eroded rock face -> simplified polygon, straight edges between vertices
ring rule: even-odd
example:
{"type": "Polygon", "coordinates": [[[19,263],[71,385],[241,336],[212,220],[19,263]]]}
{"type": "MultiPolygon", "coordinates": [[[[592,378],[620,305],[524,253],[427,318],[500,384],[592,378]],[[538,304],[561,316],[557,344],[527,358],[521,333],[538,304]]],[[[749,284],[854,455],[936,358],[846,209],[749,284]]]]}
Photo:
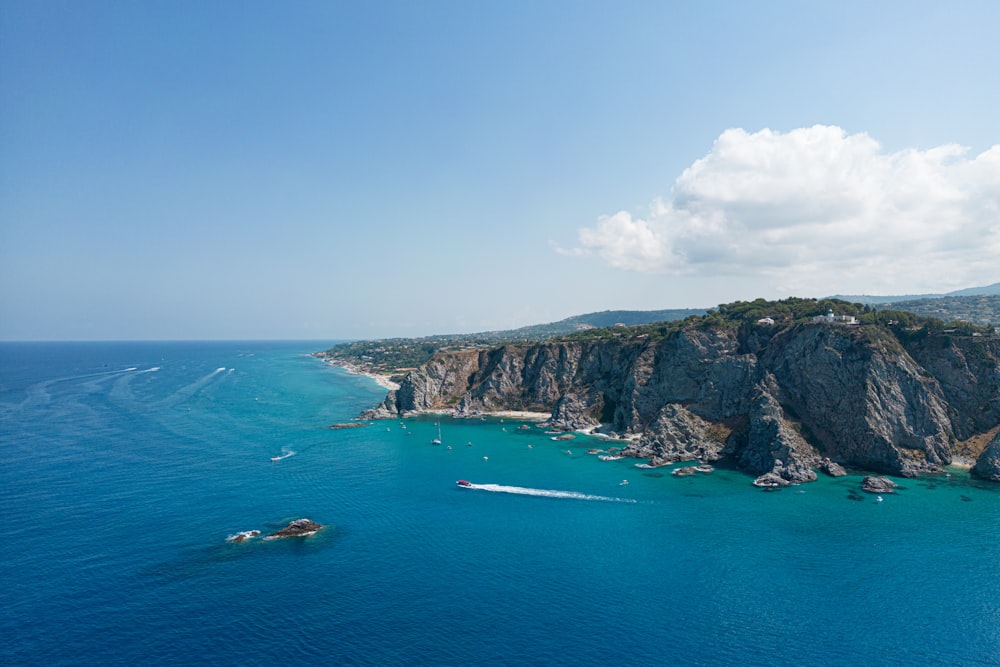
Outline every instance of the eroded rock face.
{"type": "Polygon", "coordinates": [[[758,386],[755,399],[750,409],[749,428],[746,445],[740,451],[738,461],[741,468],[753,474],[771,473],[790,483],[797,483],[816,480],[816,475],[811,466],[818,462],[818,454],[792,426],[774,395],[778,391],[772,375],[758,386]]]}
{"type": "Polygon", "coordinates": [[[696,415],[682,405],[669,403],[660,408],[655,419],[646,429],[646,435],[626,446],[622,452],[627,456],[655,459],[657,464],[696,460],[707,461],[718,461],[722,456],[728,431],[718,429],[711,423],[696,415]]]}
{"type": "Polygon", "coordinates": [[[810,432],[823,453],[863,469],[910,477],[922,471],[939,471],[942,465],[951,462],[950,443],[951,429],[947,406],[938,383],[923,370],[891,335],[880,330],[817,325],[807,325],[786,330],[774,337],[761,355],[761,360],[774,375],[782,406],[797,416],[810,432]]]}
{"type": "Polygon", "coordinates": [[[393,417],[411,410],[455,409],[458,414],[497,410],[549,411],[552,425],[564,429],[593,428],[634,438],[624,453],[662,463],[697,459],[706,462],[727,459],[756,476],[772,475],[790,484],[814,480],[816,466],[833,475],[845,474],[841,465],[904,477],[939,470],[952,459],[951,443],[959,433],[980,432],[1000,419],[1000,371],[996,366],[1000,342],[950,344],[939,360],[932,342],[911,345],[921,364],[884,328],[802,324],[761,334],[722,327],[686,327],[659,340],[619,338],[594,342],[546,342],[529,345],[508,345],[488,351],[443,352],[406,377],[366,418],[393,417]]]}
{"type": "Polygon", "coordinates": [[[995,436],[986,447],[971,470],[972,475],[981,479],[996,482],[1000,482],[1000,432],[995,436]]]}
{"type": "Polygon", "coordinates": [[[832,461],[828,458],[823,458],[817,466],[819,470],[832,477],[839,477],[846,476],[847,472],[842,466],[837,463],[832,461]]]}
{"type": "Polygon", "coordinates": [[[935,336],[926,336],[907,341],[905,345],[908,352],[925,370],[937,380],[951,410],[951,423],[957,440],[964,440],[974,435],[988,431],[1000,423],[1000,338],[935,336]]]}

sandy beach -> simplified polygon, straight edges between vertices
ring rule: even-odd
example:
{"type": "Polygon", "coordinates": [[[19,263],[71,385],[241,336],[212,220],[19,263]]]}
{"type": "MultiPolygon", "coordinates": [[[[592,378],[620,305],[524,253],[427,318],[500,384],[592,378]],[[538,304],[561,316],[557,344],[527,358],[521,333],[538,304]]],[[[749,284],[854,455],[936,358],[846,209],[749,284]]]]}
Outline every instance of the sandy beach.
{"type": "Polygon", "coordinates": [[[492,411],[488,412],[484,411],[479,411],[468,413],[458,414],[453,408],[442,408],[438,409],[427,409],[407,411],[406,416],[417,415],[440,415],[453,417],[459,419],[473,419],[483,417],[494,417],[524,421],[534,421],[539,422],[548,420],[551,416],[549,412],[515,411],[510,410],[492,411]]]}
{"type": "Polygon", "coordinates": [[[348,373],[367,377],[373,380],[380,386],[390,391],[399,390],[399,384],[391,380],[389,376],[380,374],[373,373],[363,370],[352,364],[325,360],[328,365],[335,366],[345,369],[348,373]]]}

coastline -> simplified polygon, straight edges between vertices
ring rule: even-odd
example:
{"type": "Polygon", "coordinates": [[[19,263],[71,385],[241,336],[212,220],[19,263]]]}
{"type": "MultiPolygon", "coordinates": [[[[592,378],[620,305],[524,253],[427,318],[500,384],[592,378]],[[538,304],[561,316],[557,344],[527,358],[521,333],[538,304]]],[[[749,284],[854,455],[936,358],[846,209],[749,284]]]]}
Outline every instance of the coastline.
{"type": "Polygon", "coordinates": [[[521,411],[509,410],[490,411],[488,412],[481,411],[459,414],[454,409],[448,408],[442,408],[438,409],[426,409],[407,411],[404,416],[423,415],[434,415],[449,416],[458,419],[473,419],[483,417],[494,417],[525,421],[542,422],[551,419],[551,414],[546,412],[521,411]]]}
{"type": "MultiPolygon", "coordinates": [[[[548,422],[553,416],[547,412],[510,410],[480,411],[458,414],[454,408],[439,408],[408,411],[401,418],[425,415],[435,415],[446,416],[456,419],[497,418],[539,423],[548,422]]],[[[328,365],[342,368],[350,374],[365,376],[387,391],[395,391],[400,388],[400,384],[391,380],[388,375],[374,373],[349,362],[333,361],[320,352],[313,355],[321,359],[328,365]]],[[[641,439],[641,434],[633,433],[613,438],[600,432],[601,425],[586,428],[573,429],[569,431],[603,440],[626,443],[632,443],[641,439]]],[[[965,456],[956,455],[949,464],[942,467],[942,474],[949,469],[966,474],[970,473],[976,461],[965,456]]]]}
{"type": "Polygon", "coordinates": [[[968,472],[975,466],[976,460],[961,456],[954,456],[951,463],[943,467],[946,469],[949,468],[956,468],[968,472]]]}
{"type": "Polygon", "coordinates": [[[329,359],[324,356],[316,355],[328,365],[342,368],[350,374],[362,376],[370,378],[380,386],[389,391],[394,391],[400,388],[399,384],[391,380],[389,376],[370,372],[350,363],[344,362],[336,362],[329,359]]]}

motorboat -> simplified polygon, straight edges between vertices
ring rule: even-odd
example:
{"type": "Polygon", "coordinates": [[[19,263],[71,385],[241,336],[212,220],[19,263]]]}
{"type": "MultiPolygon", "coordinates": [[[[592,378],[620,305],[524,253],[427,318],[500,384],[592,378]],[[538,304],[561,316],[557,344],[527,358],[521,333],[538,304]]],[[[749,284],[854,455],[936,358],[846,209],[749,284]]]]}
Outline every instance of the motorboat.
{"type": "Polygon", "coordinates": [[[455,483],[460,487],[469,488],[473,485],[468,480],[460,479],[455,483]]]}

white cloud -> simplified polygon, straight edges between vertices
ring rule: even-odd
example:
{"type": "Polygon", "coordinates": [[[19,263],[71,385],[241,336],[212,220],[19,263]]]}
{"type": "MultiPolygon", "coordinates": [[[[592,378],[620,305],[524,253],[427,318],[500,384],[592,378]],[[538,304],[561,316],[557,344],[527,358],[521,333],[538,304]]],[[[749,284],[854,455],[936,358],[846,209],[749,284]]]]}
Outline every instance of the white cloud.
{"type": "Polygon", "coordinates": [[[560,253],[598,256],[613,267],[644,272],[699,276],[723,275],[765,278],[774,289],[818,294],[845,291],[933,290],[996,281],[1000,272],[1000,144],[972,158],[966,148],[952,145],[887,153],[867,133],[848,135],[840,127],[816,126],[783,133],[765,130],[751,134],[741,129],[726,130],[715,142],[710,152],[682,172],[668,197],[655,200],[644,218],[625,211],[599,218],[594,226],[579,229],[579,246],[560,253]]]}

